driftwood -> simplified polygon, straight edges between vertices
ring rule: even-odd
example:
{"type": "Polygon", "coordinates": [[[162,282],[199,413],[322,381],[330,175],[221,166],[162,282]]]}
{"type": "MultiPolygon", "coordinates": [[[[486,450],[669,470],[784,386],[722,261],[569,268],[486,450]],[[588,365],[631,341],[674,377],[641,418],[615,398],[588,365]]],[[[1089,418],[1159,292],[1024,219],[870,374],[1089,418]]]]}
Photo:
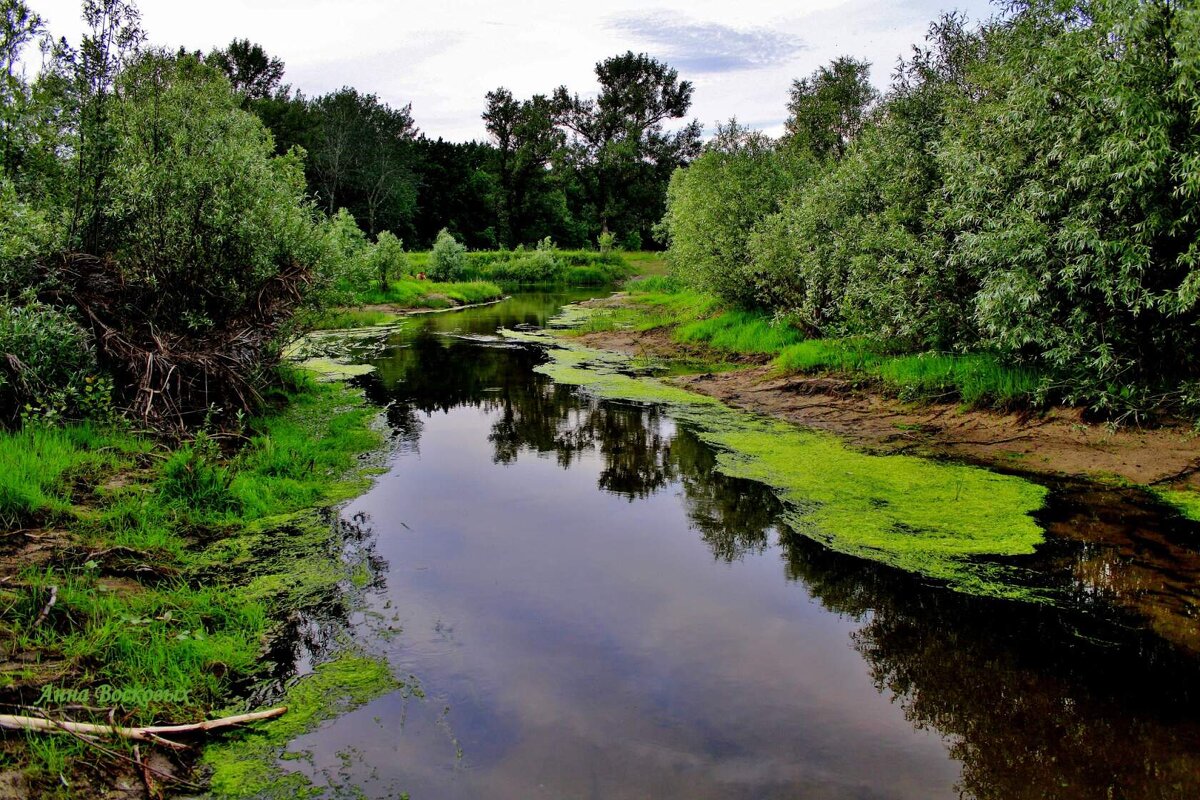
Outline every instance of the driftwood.
{"type": "Polygon", "coordinates": [[[84,736],[97,736],[116,737],[134,741],[160,744],[176,749],[185,749],[184,745],[168,740],[164,736],[184,733],[203,732],[277,717],[287,712],[287,706],[273,709],[187,724],[155,726],[131,727],[62,721],[40,717],[0,714],[0,728],[44,732],[63,732],[84,736]]]}

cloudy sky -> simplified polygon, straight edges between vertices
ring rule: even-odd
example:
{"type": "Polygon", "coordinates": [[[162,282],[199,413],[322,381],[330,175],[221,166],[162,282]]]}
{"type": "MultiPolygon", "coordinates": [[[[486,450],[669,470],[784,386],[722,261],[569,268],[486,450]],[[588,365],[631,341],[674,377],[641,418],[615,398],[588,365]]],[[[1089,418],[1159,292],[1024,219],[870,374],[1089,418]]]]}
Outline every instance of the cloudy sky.
{"type": "MultiPolygon", "coordinates": [[[[286,81],[312,96],[349,84],[397,106],[411,102],[417,125],[430,136],[462,141],[485,136],[480,116],[485,92],[498,86],[508,86],[519,98],[565,85],[582,94],[595,93],[594,64],[603,58],[632,49],[667,61],[696,86],[692,114],[709,127],[731,116],[774,134],[781,130],[789,83],[843,53],[872,61],[874,83],[884,89],[898,57],[922,39],[928,24],[941,11],[957,7],[976,20],[992,13],[988,0],[641,0],[605,0],[584,4],[561,0],[447,0],[391,2],[384,0],[207,0],[201,4],[175,0],[139,0],[144,25],[152,43],[207,51],[236,37],[258,42],[287,63],[286,81]]],[[[77,42],[81,29],[78,0],[29,0],[30,5],[47,19],[52,32],[77,42]]]]}

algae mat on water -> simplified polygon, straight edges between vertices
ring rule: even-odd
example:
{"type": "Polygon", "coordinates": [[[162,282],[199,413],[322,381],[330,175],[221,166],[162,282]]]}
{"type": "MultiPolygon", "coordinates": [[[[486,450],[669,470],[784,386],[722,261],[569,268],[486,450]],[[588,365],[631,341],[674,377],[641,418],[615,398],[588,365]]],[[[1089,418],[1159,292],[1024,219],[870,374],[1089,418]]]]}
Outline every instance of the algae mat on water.
{"type": "Polygon", "coordinates": [[[627,357],[558,340],[549,332],[504,332],[509,338],[546,345],[550,360],[536,369],[561,384],[575,385],[600,398],[667,405],[676,419],[718,450],[718,468],[727,475],[753,480],[772,487],[788,509],[784,521],[798,532],[840,552],[867,558],[943,581],[956,590],[983,595],[1030,600],[1047,599],[1043,593],[1030,587],[1019,569],[997,562],[994,557],[1030,555],[1043,540],[1043,531],[1031,515],[1043,505],[1048,490],[1029,481],[970,466],[943,463],[907,456],[866,454],[847,447],[836,437],[743,411],[652,378],[631,375],[627,357]]]}

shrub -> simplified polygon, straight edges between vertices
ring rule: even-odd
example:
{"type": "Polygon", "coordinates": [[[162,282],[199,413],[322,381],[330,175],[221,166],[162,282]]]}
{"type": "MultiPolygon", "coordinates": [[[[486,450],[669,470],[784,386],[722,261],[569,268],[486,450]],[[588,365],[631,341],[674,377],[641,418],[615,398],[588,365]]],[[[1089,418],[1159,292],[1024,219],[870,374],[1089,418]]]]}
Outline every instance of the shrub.
{"type": "Polygon", "coordinates": [[[44,216],[27,204],[20,202],[11,182],[0,175],[0,296],[13,296],[35,283],[36,256],[44,250],[50,236],[50,228],[44,216]]]}
{"type": "Polygon", "coordinates": [[[706,146],[704,153],[687,168],[675,171],[669,186],[667,210],[661,228],[669,245],[668,257],[672,270],[692,288],[712,292],[734,304],[753,305],[757,296],[747,248],[749,233],[758,222],[776,210],[780,200],[797,182],[788,156],[778,151],[767,137],[732,123],[719,128],[717,137],[706,146]]]}
{"type": "Polygon", "coordinates": [[[42,413],[86,415],[89,395],[99,395],[107,385],[96,380],[97,368],[88,333],[64,312],[36,302],[16,304],[0,301],[0,417],[11,422],[23,411],[36,409],[42,413]]]}
{"type": "Polygon", "coordinates": [[[453,281],[460,278],[466,267],[466,248],[453,237],[444,227],[438,234],[431,253],[429,261],[428,275],[431,279],[439,281],[453,281]]]}
{"type": "Polygon", "coordinates": [[[408,271],[408,261],[401,240],[389,231],[384,231],[377,235],[377,242],[371,250],[371,261],[382,291],[387,292],[391,277],[407,275],[408,271]]]}

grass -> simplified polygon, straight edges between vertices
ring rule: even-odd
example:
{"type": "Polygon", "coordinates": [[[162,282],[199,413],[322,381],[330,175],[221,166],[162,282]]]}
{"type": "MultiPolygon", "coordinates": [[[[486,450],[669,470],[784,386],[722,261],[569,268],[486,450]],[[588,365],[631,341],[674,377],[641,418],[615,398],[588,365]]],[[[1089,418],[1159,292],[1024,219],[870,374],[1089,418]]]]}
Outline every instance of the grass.
{"type": "Polygon", "coordinates": [[[893,352],[889,345],[860,338],[808,339],[800,329],[757,311],[725,308],[716,298],[685,289],[670,275],[653,275],[626,283],[629,302],[623,307],[592,309],[572,321],[579,332],[595,332],[620,329],[641,330],[670,327],[677,342],[704,345],[724,354],[769,356],[779,374],[834,373],[871,381],[887,391],[909,400],[960,400],[969,406],[1006,408],[1036,404],[1043,377],[1033,370],[1007,364],[991,353],[954,354],[933,352],[915,353],[893,352]]]}
{"type": "MultiPolygon", "coordinates": [[[[620,253],[603,254],[597,251],[579,250],[560,250],[555,252],[556,259],[549,263],[532,258],[530,250],[473,251],[466,253],[466,266],[461,278],[468,281],[488,281],[510,284],[588,286],[606,285],[618,282],[638,273],[636,267],[630,263],[630,254],[620,253]]],[[[409,268],[415,273],[428,270],[430,253],[426,251],[409,253],[409,268]]]]}
{"type": "Polygon", "coordinates": [[[365,305],[391,305],[408,308],[445,308],[494,300],[503,296],[503,289],[494,283],[483,281],[439,282],[411,279],[392,281],[385,292],[377,284],[358,296],[358,301],[365,305]]]}
{"type": "Polygon", "coordinates": [[[730,352],[752,354],[778,354],[786,348],[804,341],[804,336],[799,330],[785,324],[778,324],[764,315],[749,311],[733,310],[680,325],[675,332],[675,339],[684,342],[703,342],[717,349],[730,352]]]}
{"type": "Polygon", "coordinates": [[[895,355],[880,353],[876,345],[856,339],[823,339],[798,342],[780,350],[774,364],[781,373],[834,372],[868,376],[879,381],[887,388],[908,399],[958,399],[970,406],[1011,407],[1030,404],[1038,393],[1041,379],[1037,372],[1004,364],[994,355],[984,353],[964,354],[924,353],[895,355]]]}
{"type": "MultiPolygon", "coordinates": [[[[263,668],[260,652],[274,625],[293,611],[332,601],[345,588],[364,581],[365,560],[347,561],[340,532],[314,510],[362,492],[370,478],[360,456],[381,446],[381,436],[371,427],[375,414],[359,394],[340,384],[320,383],[299,372],[271,399],[275,409],[248,422],[249,440],[233,454],[222,450],[214,439],[203,436],[165,453],[156,443],[128,429],[81,424],[55,428],[32,426],[0,434],[0,493],[6,514],[28,524],[54,524],[66,538],[51,563],[26,569],[0,590],[0,636],[17,651],[38,655],[25,671],[2,673],[0,685],[32,702],[46,683],[69,689],[93,689],[103,685],[167,690],[177,697],[125,708],[130,723],[194,720],[234,702],[236,687],[247,685],[263,668]],[[38,622],[53,590],[58,599],[45,619],[38,622]]],[[[45,797],[63,793],[58,776],[74,758],[74,739],[42,736],[12,756],[12,742],[5,749],[45,797]]]]}

